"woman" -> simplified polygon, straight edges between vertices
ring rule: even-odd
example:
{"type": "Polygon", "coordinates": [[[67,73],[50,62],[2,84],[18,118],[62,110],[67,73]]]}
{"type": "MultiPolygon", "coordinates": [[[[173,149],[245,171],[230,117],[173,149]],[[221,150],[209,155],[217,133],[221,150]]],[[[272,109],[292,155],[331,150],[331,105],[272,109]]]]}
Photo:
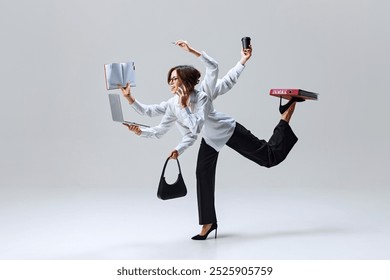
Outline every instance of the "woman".
{"type": "MultiPolygon", "coordinates": [[[[226,145],[233,149],[245,157],[262,166],[269,168],[275,166],[284,160],[297,141],[298,140],[291,128],[289,123],[295,108],[295,102],[300,101],[304,99],[293,99],[284,106],[280,105],[281,119],[275,128],[273,134],[268,142],[257,138],[252,133],[239,123],[225,114],[217,112],[214,110],[210,111],[208,120],[204,123],[203,136],[199,150],[196,170],[199,222],[202,226],[201,233],[191,238],[197,240],[205,240],[211,231],[215,230],[215,238],[217,235],[217,220],[214,202],[215,190],[215,174],[219,151],[226,145]]],[[[234,84],[233,82],[226,91],[221,87],[216,86],[214,90],[209,90],[214,86],[212,82],[205,90],[212,102],[219,96],[227,92],[234,84]]],[[[218,68],[218,66],[214,59],[208,58],[209,64],[205,65],[213,69],[218,68]]],[[[239,78],[232,73],[231,81],[235,82],[239,78]]],[[[242,52],[250,52],[251,56],[251,48],[242,52]]],[[[193,50],[188,44],[187,45],[188,50],[193,50]]],[[[197,52],[190,51],[192,54],[197,52]]]]}
{"type": "MultiPolygon", "coordinates": [[[[297,141],[297,138],[289,125],[290,118],[295,110],[295,100],[279,108],[282,113],[281,119],[268,142],[264,140],[260,140],[243,126],[227,115],[216,111],[210,102],[210,109],[204,123],[202,131],[203,136],[198,155],[196,172],[199,222],[202,226],[201,233],[191,238],[197,240],[205,240],[211,231],[215,230],[215,238],[217,235],[217,221],[214,202],[215,186],[215,175],[218,156],[220,150],[226,145],[235,150],[245,157],[253,161],[262,166],[269,167],[275,166],[284,160],[297,141]]],[[[230,82],[221,83],[217,81],[218,65],[215,60],[209,57],[203,52],[202,56],[206,66],[206,75],[202,87],[212,101],[220,95],[226,93],[236,82],[241,72],[237,71],[229,71],[230,76],[226,79],[230,82]]],[[[135,108],[138,112],[147,112],[151,116],[159,110],[154,105],[142,105],[142,110],[135,108]]],[[[192,48],[186,42],[182,41],[180,43],[183,48],[200,58],[200,53],[192,48]]],[[[243,51],[245,52],[251,54],[251,49],[243,51]]],[[[130,130],[137,132],[138,127],[130,130]]]]}

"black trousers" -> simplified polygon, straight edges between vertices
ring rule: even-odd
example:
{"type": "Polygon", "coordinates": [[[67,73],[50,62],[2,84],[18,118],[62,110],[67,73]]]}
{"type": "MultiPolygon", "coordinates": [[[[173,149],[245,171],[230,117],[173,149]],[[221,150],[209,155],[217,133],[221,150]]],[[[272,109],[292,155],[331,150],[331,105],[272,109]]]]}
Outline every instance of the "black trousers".
{"type": "MultiPolygon", "coordinates": [[[[241,124],[237,123],[233,134],[226,144],[228,146],[247,158],[262,166],[269,168],[282,162],[294,146],[298,139],[287,122],[281,120],[275,128],[273,134],[268,142],[264,140],[260,140],[244,127],[241,124]]],[[[215,207],[215,178],[217,162],[219,153],[202,139],[198,154],[196,171],[197,185],[198,210],[199,214],[199,225],[208,224],[217,222],[215,207]]]]}

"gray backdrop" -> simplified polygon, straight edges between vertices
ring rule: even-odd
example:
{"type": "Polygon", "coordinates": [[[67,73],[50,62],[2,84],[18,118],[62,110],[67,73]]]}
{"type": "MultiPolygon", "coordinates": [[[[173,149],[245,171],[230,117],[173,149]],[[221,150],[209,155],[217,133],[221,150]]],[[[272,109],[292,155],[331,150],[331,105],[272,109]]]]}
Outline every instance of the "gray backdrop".
{"type": "MultiPolygon", "coordinates": [[[[261,138],[268,139],[279,118],[278,99],[268,96],[269,88],[302,88],[320,93],[319,102],[308,101],[297,105],[291,124],[300,140],[285,162],[273,169],[261,168],[227,148],[223,148],[219,159],[217,177],[218,210],[225,224],[237,224],[236,232],[246,232],[248,225],[259,222],[264,230],[273,222],[272,212],[282,211],[279,218],[292,223],[288,213],[303,218],[310,225],[321,222],[321,213],[327,213],[329,220],[338,219],[338,226],[365,218],[382,226],[374,231],[388,233],[389,187],[388,164],[390,132],[387,120],[390,40],[388,34],[390,5],[387,1],[335,0],[214,1],[144,0],[122,1],[36,1],[4,1],[0,4],[1,64],[1,100],[0,219],[1,225],[0,258],[203,258],[201,250],[198,255],[158,254],[152,249],[140,255],[94,253],[103,239],[110,240],[141,238],[143,244],[158,243],[165,252],[164,235],[186,239],[198,231],[194,172],[199,141],[180,157],[189,192],[186,198],[170,202],[158,201],[155,194],[163,162],[181,138],[175,127],[161,140],[139,138],[111,120],[103,72],[103,63],[134,59],[137,67],[137,87],[133,89],[134,95],[143,103],[157,103],[171,97],[165,80],[168,69],[176,64],[192,64],[203,72],[204,68],[196,58],[170,43],[178,39],[185,39],[196,49],[205,51],[219,62],[221,76],[240,59],[241,36],[252,37],[253,55],[238,83],[230,92],[215,102],[216,109],[229,114],[261,138]],[[345,214],[351,206],[355,213],[345,214]],[[162,234],[162,240],[152,239],[162,234]]],[[[313,258],[389,258],[372,246],[360,255],[341,255],[331,251],[313,258]]],[[[231,253],[227,258],[311,258],[312,255],[264,255],[231,253]]],[[[125,118],[155,125],[160,119],[141,118],[124,102],[125,118]]],[[[129,252],[141,244],[136,243],[127,247],[129,252]]],[[[207,258],[224,258],[210,253],[207,258]]],[[[390,247],[388,239],[382,239],[383,243],[390,247]]]]}

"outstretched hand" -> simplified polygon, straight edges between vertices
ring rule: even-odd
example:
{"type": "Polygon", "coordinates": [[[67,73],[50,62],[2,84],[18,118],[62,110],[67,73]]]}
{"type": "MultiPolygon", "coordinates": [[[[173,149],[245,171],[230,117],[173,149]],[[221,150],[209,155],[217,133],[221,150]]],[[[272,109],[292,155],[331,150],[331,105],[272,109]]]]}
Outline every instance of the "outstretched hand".
{"type": "Polygon", "coordinates": [[[184,50],[189,52],[193,54],[198,57],[201,56],[201,53],[196,50],[189,45],[187,41],[183,40],[178,40],[175,42],[175,46],[176,45],[183,49],[184,50]]]}
{"type": "Polygon", "coordinates": [[[125,99],[127,99],[130,104],[132,104],[135,100],[135,99],[131,94],[130,88],[130,84],[129,81],[126,85],[126,87],[122,87],[119,83],[118,85],[121,90],[122,94],[123,95],[125,99]]]}
{"type": "Polygon", "coordinates": [[[190,52],[191,48],[187,41],[181,40],[177,40],[175,43],[175,45],[179,46],[181,48],[186,51],[190,52]]]}
{"type": "Polygon", "coordinates": [[[240,62],[242,65],[246,65],[245,64],[250,58],[252,54],[252,45],[249,45],[249,48],[245,49],[242,49],[241,52],[241,57],[240,62]]]}
{"type": "Polygon", "coordinates": [[[135,125],[131,125],[124,123],[122,124],[127,127],[130,131],[134,132],[136,135],[140,135],[142,132],[142,131],[139,126],[135,125]]]}

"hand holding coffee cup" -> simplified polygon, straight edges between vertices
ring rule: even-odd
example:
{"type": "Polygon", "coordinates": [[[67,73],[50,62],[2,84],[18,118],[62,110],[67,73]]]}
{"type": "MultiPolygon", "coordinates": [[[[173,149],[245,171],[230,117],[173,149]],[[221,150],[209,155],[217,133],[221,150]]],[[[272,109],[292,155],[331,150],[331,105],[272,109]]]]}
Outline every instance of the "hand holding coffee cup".
{"type": "Polygon", "coordinates": [[[242,45],[244,50],[247,49],[251,48],[250,47],[251,42],[251,38],[249,37],[244,37],[240,40],[242,41],[242,45]]]}

